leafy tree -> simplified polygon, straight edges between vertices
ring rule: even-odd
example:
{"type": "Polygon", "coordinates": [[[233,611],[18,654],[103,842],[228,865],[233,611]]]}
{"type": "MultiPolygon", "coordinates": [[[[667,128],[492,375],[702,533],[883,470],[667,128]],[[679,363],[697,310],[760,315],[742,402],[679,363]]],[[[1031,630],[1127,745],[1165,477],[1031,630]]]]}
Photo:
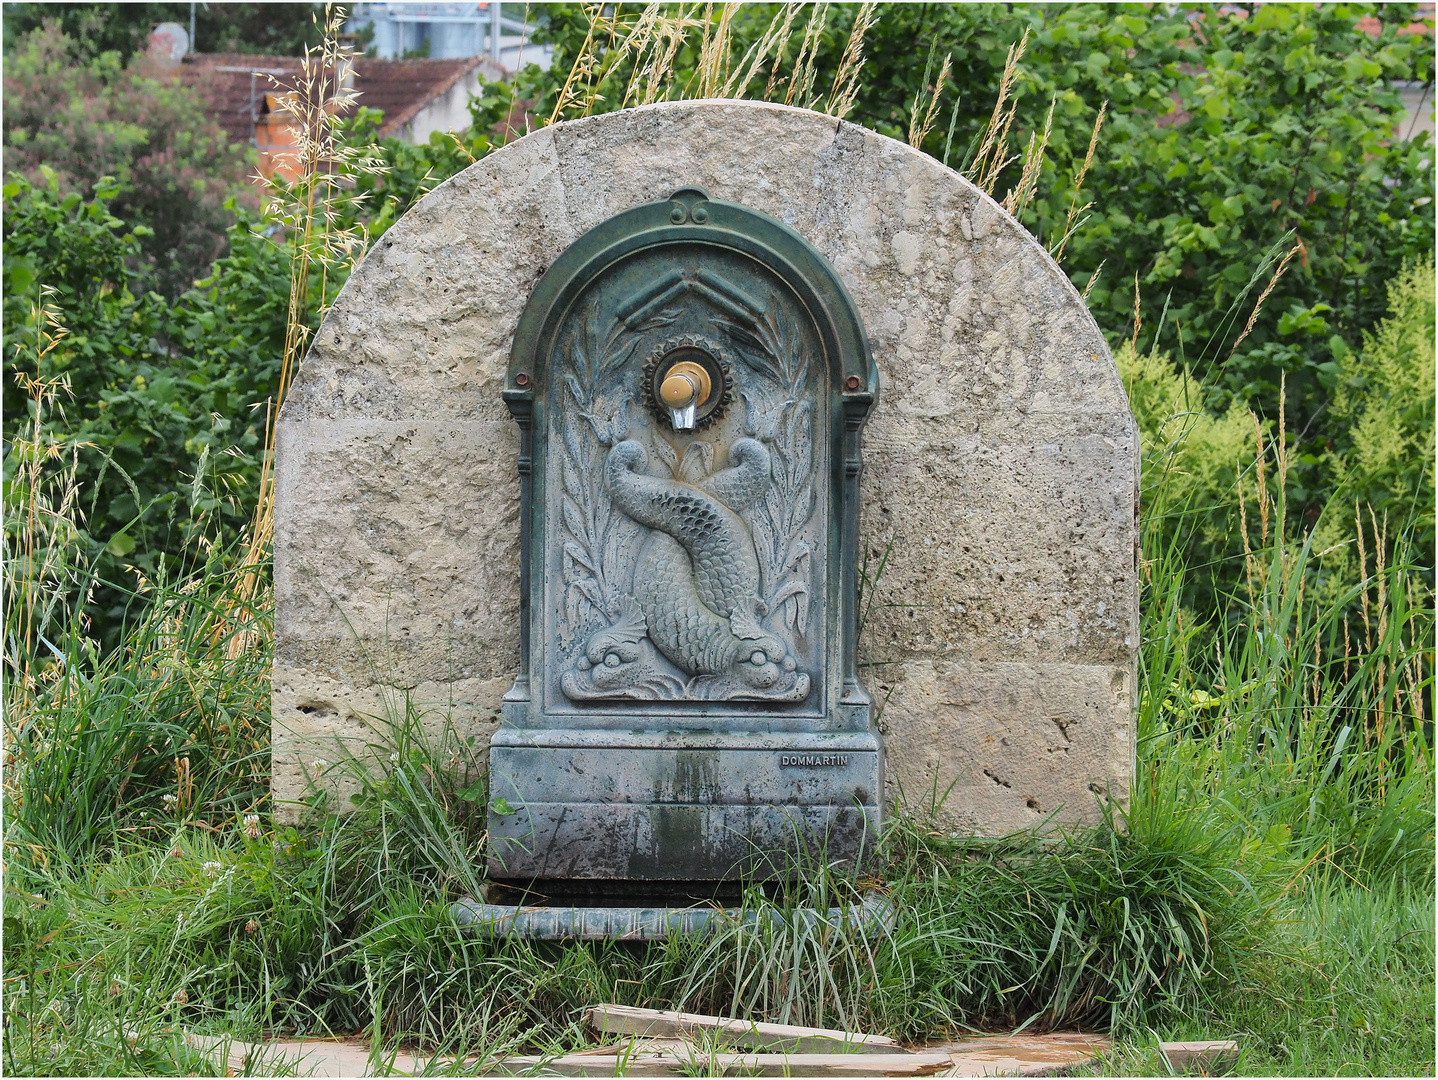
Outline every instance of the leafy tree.
{"type": "Polygon", "coordinates": [[[130,566],[151,580],[173,575],[184,563],[202,556],[208,542],[246,523],[252,510],[265,419],[264,400],[273,393],[284,336],[290,264],[285,251],[257,232],[244,212],[230,232],[230,252],[172,308],[159,294],[145,291],[134,266],[142,237],[110,211],[119,187],[101,179],[91,200],[63,190],[53,173],[42,188],[18,177],[4,186],[5,430],[7,441],[29,408],[13,374],[33,354],[38,327],[27,316],[41,285],[49,286],[67,334],[49,358],[45,376],[67,375],[74,400],[62,401],[64,415],[50,420],[82,448],[77,476],[85,495],[85,521],[92,557],[102,582],[91,607],[98,634],[108,640],[116,635],[137,579],[130,566]]]}
{"type": "Polygon", "coordinates": [[[195,105],[194,97],[172,77],[152,68],[144,55],[123,67],[118,53],[106,52],[85,61],[73,39],[49,27],[29,33],[6,59],[4,133],[7,167],[47,187],[38,170],[48,167],[61,188],[92,198],[101,177],[111,178],[114,187],[105,201],[115,215],[140,229],[136,251],[153,273],[153,286],[171,298],[190,286],[222,251],[231,216],[224,206],[226,199],[246,192],[247,149],[229,142],[224,132],[195,105]]]}
{"type": "MultiPolygon", "coordinates": [[[[1386,310],[1385,285],[1407,261],[1433,247],[1432,148],[1426,137],[1405,144],[1393,138],[1402,107],[1391,81],[1432,75],[1432,35],[1398,35],[1390,25],[1375,38],[1358,27],[1363,7],[1264,5],[1253,12],[1189,12],[1181,28],[1169,19],[1123,14],[1099,29],[1102,63],[1085,66],[1100,73],[1082,98],[1108,97],[1113,111],[1088,188],[1093,216],[1069,243],[1069,271],[1080,283],[1107,261],[1090,303],[1111,336],[1134,332],[1134,275],[1149,307],[1137,337],[1141,349],[1160,339],[1183,354],[1210,386],[1210,406],[1221,409],[1234,398],[1275,417],[1280,376],[1288,376],[1289,416],[1312,435],[1324,432],[1320,410],[1336,386],[1338,365],[1386,310]],[[1273,268],[1251,285],[1264,253],[1276,247],[1296,252],[1241,345],[1236,340],[1273,268]]],[[[1031,218],[1039,236],[1054,237],[1061,226],[1068,194],[1055,182],[1031,218]]],[[[1041,89],[1053,94],[1085,89],[1088,76],[1069,78],[1078,65],[1045,62],[1041,89]]],[[[1070,9],[1037,36],[1066,42],[1095,32],[1070,9]]]]}
{"type": "MultiPolygon", "coordinates": [[[[15,43],[50,20],[77,43],[83,55],[90,59],[105,52],[118,52],[122,63],[145,49],[149,33],[160,23],[170,21],[188,27],[192,6],[188,3],[7,3],[4,15],[4,46],[7,56],[15,43]]],[[[300,55],[306,46],[317,44],[320,36],[313,18],[322,5],[315,3],[224,3],[194,5],[195,37],[191,51],[300,55]]]]}

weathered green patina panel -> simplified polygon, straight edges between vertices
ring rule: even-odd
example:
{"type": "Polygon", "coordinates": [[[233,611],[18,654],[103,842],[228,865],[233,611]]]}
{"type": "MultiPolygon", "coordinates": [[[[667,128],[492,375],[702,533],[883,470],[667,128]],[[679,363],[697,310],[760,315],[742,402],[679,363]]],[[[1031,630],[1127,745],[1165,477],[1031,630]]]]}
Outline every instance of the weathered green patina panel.
{"type": "Polygon", "coordinates": [[[491,746],[491,875],[506,881],[707,881],[783,874],[804,849],[852,863],[876,827],[883,797],[882,757],[868,697],[855,672],[855,562],[860,429],[874,401],[878,379],[858,315],[831,267],[801,236],[766,215],[686,189],[603,222],[570,247],[539,281],[517,330],[504,398],[522,430],[521,667],[491,746]]]}

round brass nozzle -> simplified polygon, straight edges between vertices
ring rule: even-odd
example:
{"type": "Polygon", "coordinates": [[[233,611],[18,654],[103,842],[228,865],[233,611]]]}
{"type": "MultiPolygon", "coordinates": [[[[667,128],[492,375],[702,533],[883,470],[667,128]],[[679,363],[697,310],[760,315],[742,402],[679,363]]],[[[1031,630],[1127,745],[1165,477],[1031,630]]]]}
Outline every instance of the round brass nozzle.
{"type": "Polygon", "coordinates": [[[665,405],[672,409],[682,409],[692,404],[703,405],[709,398],[712,387],[709,374],[703,365],[689,361],[681,361],[674,364],[665,375],[660,387],[660,395],[665,405]]]}

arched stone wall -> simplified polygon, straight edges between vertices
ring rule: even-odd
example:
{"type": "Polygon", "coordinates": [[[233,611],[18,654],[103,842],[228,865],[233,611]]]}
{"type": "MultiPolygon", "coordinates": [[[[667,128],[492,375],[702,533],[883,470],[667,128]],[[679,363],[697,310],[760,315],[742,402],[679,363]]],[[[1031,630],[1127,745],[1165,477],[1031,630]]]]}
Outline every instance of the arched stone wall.
{"type": "Polygon", "coordinates": [[[382,738],[382,720],[409,706],[435,727],[446,714],[461,733],[487,737],[518,662],[518,435],[500,397],[515,326],[538,277],[579,236],[609,216],[691,185],[781,219],[828,257],[859,307],[882,378],[879,399],[865,430],[861,540],[878,583],[867,590],[860,657],[886,742],[890,799],[924,809],[941,800],[940,816],[955,832],[989,836],[1042,822],[1095,820],[1105,790],[1126,803],[1133,762],[1138,620],[1136,558],[1137,433],[1105,341],[1072,285],[1033,238],[973,185],[918,150],[824,115],[760,102],[707,101],[663,104],[546,127],[488,156],[433,191],[387,233],[355,271],[317,335],[279,420],[275,562],[274,790],[279,815],[288,817],[312,773],[335,761],[336,736],[358,751],[382,738]]]}

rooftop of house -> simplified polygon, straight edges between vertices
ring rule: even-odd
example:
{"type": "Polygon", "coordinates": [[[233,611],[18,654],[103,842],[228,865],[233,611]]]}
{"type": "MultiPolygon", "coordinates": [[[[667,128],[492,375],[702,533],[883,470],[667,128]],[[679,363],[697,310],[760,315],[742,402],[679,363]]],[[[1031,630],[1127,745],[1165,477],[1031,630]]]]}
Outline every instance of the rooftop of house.
{"type": "MultiPolygon", "coordinates": [[[[181,78],[204,96],[217,123],[238,143],[253,139],[255,119],[266,111],[265,96],[289,91],[301,69],[301,58],[266,55],[228,54],[191,54],[180,65],[181,78]]],[[[384,112],[380,136],[395,134],[429,103],[477,70],[487,80],[501,79],[506,73],[486,57],[392,60],[356,56],[353,62],[358,104],[384,112]]]]}

